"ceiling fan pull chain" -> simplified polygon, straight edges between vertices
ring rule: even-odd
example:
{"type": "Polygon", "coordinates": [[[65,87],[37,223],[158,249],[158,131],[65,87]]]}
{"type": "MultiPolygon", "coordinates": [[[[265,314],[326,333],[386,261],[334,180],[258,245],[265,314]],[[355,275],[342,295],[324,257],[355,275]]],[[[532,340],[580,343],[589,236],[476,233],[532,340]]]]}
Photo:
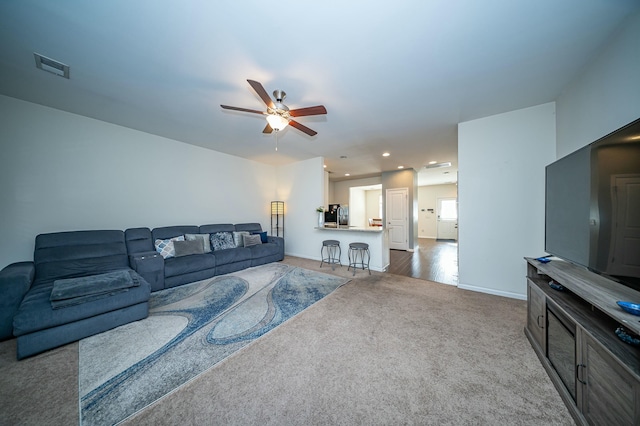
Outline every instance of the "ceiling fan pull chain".
{"type": "Polygon", "coordinates": [[[278,149],[278,134],[279,132],[276,128],[275,132],[276,144],[275,150],[277,153],[278,149]]]}

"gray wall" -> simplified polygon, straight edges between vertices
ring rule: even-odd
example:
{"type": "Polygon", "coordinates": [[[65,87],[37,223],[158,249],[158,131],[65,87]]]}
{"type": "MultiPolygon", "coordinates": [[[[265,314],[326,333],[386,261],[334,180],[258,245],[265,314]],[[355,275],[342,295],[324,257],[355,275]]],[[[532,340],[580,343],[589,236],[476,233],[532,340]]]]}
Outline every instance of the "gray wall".
{"type": "MultiPolygon", "coordinates": [[[[556,130],[553,156],[546,161],[539,156],[548,149],[548,140],[531,141],[528,134],[517,132],[503,140],[505,151],[491,150],[497,140],[490,133],[501,130],[493,126],[493,117],[477,120],[472,129],[461,122],[459,129],[467,128],[459,136],[459,198],[460,208],[459,273],[461,286],[487,292],[522,298],[526,297],[524,280],[525,268],[522,256],[536,256],[543,252],[544,218],[544,192],[541,186],[544,182],[544,166],[640,117],[640,53],[640,13],[636,13],[623,23],[594,59],[565,89],[556,101],[555,124],[556,130]],[[485,214],[492,211],[492,203],[475,196],[474,190],[483,190],[486,194],[487,188],[507,198],[510,203],[521,203],[520,211],[510,211],[505,217],[517,217],[522,226],[513,226],[509,223],[501,227],[491,227],[493,215],[485,214]],[[495,166],[513,168],[513,176],[518,176],[518,184],[510,188],[502,184],[512,176],[495,172],[495,166]],[[522,143],[523,135],[529,140],[527,149],[513,152],[514,143],[522,143]],[[475,154],[473,140],[478,137],[486,139],[475,154]],[[490,244],[485,237],[500,235],[504,237],[490,244]],[[526,246],[513,246],[512,240],[523,241],[526,246]],[[532,159],[536,161],[536,169],[530,169],[532,159]],[[482,235],[485,228],[493,231],[482,235]],[[529,194],[529,198],[523,198],[522,193],[529,194]],[[500,153],[496,158],[492,152],[500,153]]],[[[511,113],[495,116],[506,131],[511,113]]],[[[532,118],[522,126],[530,126],[534,122],[532,118]]]]}
{"type": "Polygon", "coordinates": [[[640,12],[629,17],[619,28],[599,54],[565,89],[557,101],[557,147],[556,152],[558,159],[586,145],[640,117],[640,12]]]}
{"type": "MultiPolygon", "coordinates": [[[[337,203],[343,205],[349,205],[350,188],[364,186],[380,184],[381,180],[380,176],[366,178],[353,179],[338,181],[332,181],[329,185],[329,195],[328,203],[334,204],[337,203]]],[[[328,204],[324,206],[327,207],[328,204]]]]}
{"type": "Polygon", "coordinates": [[[458,189],[459,209],[459,287],[467,289],[521,299],[526,299],[526,273],[525,256],[536,257],[544,254],[544,200],[545,166],[555,158],[555,103],[541,105],[459,124],[458,149],[459,173],[458,189]]]}
{"type": "Polygon", "coordinates": [[[408,188],[409,206],[409,248],[414,249],[417,243],[418,233],[418,211],[417,172],[413,169],[408,170],[403,170],[388,172],[383,172],[381,177],[383,200],[383,223],[386,223],[386,189],[408,188]]]}
{"type": "Polygon", "coordinates": [[[35,235],[40,233],[87,229],[124,229],[128,227],[218,223],[261,222],[264,229],[269,229],[269,203],[276,195],[276,168],[266,165],[54,109],[0,95],[0,127],[2,134],[2,153],[0,157],[0,232],[7,244],[0,245],[0,268],[16,261],[32,260],[35,235]]]}

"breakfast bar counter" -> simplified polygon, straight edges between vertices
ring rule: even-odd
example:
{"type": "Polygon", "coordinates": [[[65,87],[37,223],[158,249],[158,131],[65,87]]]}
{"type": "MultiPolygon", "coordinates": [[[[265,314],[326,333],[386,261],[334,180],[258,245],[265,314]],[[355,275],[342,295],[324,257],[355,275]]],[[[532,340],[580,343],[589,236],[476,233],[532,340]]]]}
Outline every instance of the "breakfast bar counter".
{"type": "Polygon", "coordinates": [[[324,231],[340,231],[361,232],[365,232],[380,233],[384,231],[382,227],[377,226],[373,227],[359,227],[342,225],[338,227],[331,227],[327,226],[323,227],[317,227],[313,229],[324,231]]]}
{"type": "MultiPolygon", "coordinates": [[[[350,243],[357,242],[368,244],[371,256],[370,263],[370,269],[381,272],[387,270],[389,263],[388,232],[382,227],[377,226],[373,227],[351,227],[343,225],[339,227],[314,227],[323,240],[336,240],[340,242],[341,254],[340,261],[343,266],[348,266],[348,249],[350,243]]],[[[319,253],[321,246],[319,245],[319,253]]]]}

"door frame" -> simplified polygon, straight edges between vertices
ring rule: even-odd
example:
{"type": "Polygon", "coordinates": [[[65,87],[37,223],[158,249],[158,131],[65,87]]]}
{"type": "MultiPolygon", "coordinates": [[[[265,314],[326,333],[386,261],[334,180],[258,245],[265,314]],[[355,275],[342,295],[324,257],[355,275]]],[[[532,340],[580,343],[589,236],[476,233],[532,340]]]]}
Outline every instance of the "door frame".
{"type": "Polygon", "coordinates": [[[408,198],[409,192],[409,188],[403,187],[405,188],[398,188],[386,189],[385,194],[385,218],[386,226],[389,236],[389,249],[405,250],[409,251],[409,202],[408,198]],[[404,217],[402,218],[404,231],[404,244],[401,245],[392,243],[391,232],[392,234],[392,228],[390,216],[393,207],[389,201],[393,198],[388,195],[393,192],[402,193],[404,213],[404,217]]]}

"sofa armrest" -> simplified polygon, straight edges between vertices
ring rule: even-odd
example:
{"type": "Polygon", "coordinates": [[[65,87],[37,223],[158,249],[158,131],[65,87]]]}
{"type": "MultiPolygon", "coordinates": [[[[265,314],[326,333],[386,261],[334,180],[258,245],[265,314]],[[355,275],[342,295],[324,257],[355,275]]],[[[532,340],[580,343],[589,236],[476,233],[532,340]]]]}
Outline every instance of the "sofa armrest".
{"type": "Polygon", "coordinates": [[[8,265],[0,272],[0,341],[13,337],[13,318],[19,307],[25,295],[32,285],[35,275],[35,267],[34,262],[19,262],[8,265]]]}
{"type": "Polygon", "coordinates": [[[269,236],[266,238],[268,239],[268,243],[274,243],[279,246],[282,256],[284,256],[284,239],[283,237],[269,236]]]}
{"type": "Polygon", "coordinates": [[[284,246],[284,239],[283,237],[269,236],[267,238],[269,243],[276,243],[276,244],[284,246]]]}
{"type": "Polygon", "coordinates": [[[129,261],[131,268],[144,278],[151,286],[151,291],[156,291],[164,289],[164,259],[157,251],[148,251],[133,254],[129,256],[129,261]]]}

